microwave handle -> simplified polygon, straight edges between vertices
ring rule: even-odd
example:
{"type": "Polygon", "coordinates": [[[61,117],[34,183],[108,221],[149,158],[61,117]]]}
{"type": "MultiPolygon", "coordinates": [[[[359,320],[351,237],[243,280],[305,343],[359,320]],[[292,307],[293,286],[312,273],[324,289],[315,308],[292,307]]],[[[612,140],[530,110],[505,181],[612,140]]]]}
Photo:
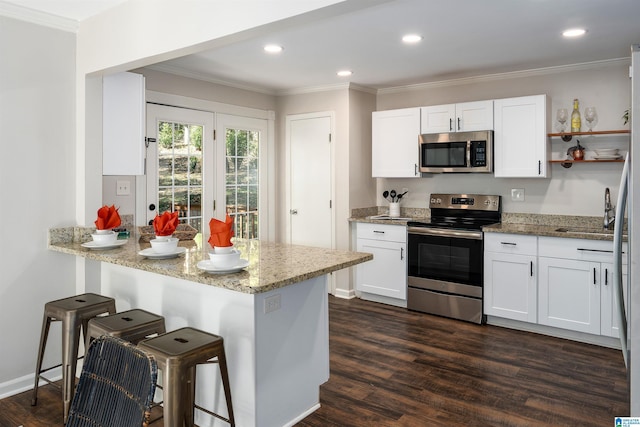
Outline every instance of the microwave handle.
{"type": "Polygon", "coordinates": [[[467,167],[471,167],[471,155],[472,147],[472,143],[469,139],[469,141],[467,141],[466,158],[466,165],[467,167]]]}

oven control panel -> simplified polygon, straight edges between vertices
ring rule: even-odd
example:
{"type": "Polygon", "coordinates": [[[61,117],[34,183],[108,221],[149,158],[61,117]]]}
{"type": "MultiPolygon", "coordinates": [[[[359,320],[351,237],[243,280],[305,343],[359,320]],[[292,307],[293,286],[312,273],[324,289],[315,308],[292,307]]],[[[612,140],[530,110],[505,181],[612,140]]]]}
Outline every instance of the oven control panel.
{"type": "Polygon", "coordinates": [[[500,196],[496,195],[459,194],[431,194],[429,206],[432,209],[468,209],[477,210],[500,211],[500,196]]]}

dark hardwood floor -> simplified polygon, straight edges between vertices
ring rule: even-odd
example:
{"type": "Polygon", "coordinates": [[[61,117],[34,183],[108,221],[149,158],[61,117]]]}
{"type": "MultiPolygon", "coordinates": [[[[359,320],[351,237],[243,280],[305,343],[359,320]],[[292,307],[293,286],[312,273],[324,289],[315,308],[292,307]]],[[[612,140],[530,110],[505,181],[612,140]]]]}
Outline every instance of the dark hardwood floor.
{"type": "MultiPolygon", "coordinates": [[[[330,297],[330,333],[331,379],[321,387],[321,408],[298,424],[299,427],[363,426],[370,427],[401,426],[611,426],[615,415],[629,415],[626,373],[620,351],[492,326],[481,326],[437,317],[361,300],[344,300],[330,297]]],[[[61,425],[62,408],[59,391],[51,386],[40,388],[38,406],[31,407],[31,391],[0,400],[0,427],[47,427],[61,425]]],[[[162,422],[156,422],[153,427],[162,427],[162,422]]]]}

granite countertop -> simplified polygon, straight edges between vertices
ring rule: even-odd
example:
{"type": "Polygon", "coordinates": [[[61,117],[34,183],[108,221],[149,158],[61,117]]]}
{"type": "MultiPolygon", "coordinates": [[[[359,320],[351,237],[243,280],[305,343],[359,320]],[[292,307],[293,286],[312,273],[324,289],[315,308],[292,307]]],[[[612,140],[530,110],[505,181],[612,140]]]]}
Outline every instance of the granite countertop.
{"type": "MultiPolygon", "coordinates": [[[[502,213],[502,223],[483,227],[483,231],[487,233],[499,233],[520,234],[540,236],[597,240],[613,240],[613,230],[602,230],[602,217],[573,216],[540,214],[502,213]]],[[[408,220],[423,221],[431,220],[421,212],[422,216],[409,219],[387,219],[383,220],[372,218],[377,215],[357,216],[348,219],[352,222],[374,223],[406,226],[408,220]]],[[[625,233],[623,240],[627,238],[625,233]]]]}
{"type": "Polygon", "coordinates": [[[132,235],[124,245],[109,250],[91,250],[82,246],[83,242],[91,241],[92,228],[80,227],[49,229],[48,248],[51,250],[173,277],[250,294],[260,293],[280,288],[358,264],[373,259],[372,254],[268,242],[234,239],[234,245],[241,253],[241,258],[249,260],[249,266],[240,272],[229,274],[211,274],[196,268],[199,261],[209,259],[208,253],[209,245],[201,247],[193,240],[180,241],[179,246],[186,248],[186,252],[173,259],[149,259],[137,253],[150,247],[149,243],[139,242],[137,235],[132,235]]]}

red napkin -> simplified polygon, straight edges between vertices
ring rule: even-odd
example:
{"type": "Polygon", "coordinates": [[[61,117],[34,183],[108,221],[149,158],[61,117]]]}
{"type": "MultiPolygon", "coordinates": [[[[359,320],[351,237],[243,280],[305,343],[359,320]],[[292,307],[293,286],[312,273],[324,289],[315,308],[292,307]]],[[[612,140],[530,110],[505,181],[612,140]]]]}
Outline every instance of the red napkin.
{"type": "Polygon", "coordinates": [[[231,238],[234,236],[233,225],[233,218],[227,214],[225,222],[220,221],[214,218],[211,219],[209,223],[210,229],[210,237],[208,241],[212,247],[225,247],[232,246],[231,238]]]}
{"type": "Polygon", "coordinates": [[[172,212],[166,211],[161,215],[156,215],[153,224],[156,236],[169,236],[174,233],[179,222],[178,217],[178,212],[172,212]]]}
{"type": "Polygon", "coordinates": [[[121,219],[118,212],[118,208],[113,205],[109,207],[105,205],[106,206],[101,207],[97,212],[98,217],[95,223],[97,230],[108,230],[117,227],[121,224],[121,219]]]}

